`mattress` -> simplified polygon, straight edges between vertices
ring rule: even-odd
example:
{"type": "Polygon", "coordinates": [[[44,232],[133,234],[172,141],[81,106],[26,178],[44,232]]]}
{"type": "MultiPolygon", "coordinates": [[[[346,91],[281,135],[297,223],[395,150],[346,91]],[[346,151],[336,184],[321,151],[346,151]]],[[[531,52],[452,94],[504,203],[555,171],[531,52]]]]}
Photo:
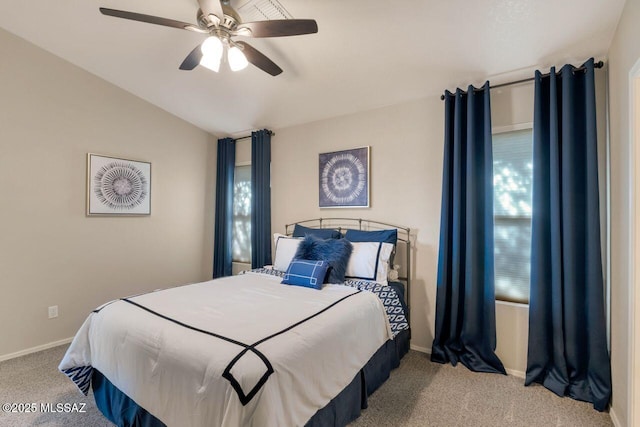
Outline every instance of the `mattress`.
{"type": "Polygon", "coordinates": [[[60,365],[61,369],[86,393],[96,370],[116,388],[166,425],[195,426],[207,425],[236,426],[303,425],[344,390],[380,348],[394,336],[386,309],[379,297],[353,286],[329,285],[320,290],[281,285],[279,276],[255,272],[112,301],[92,312],[79,331],[60,365]]]}

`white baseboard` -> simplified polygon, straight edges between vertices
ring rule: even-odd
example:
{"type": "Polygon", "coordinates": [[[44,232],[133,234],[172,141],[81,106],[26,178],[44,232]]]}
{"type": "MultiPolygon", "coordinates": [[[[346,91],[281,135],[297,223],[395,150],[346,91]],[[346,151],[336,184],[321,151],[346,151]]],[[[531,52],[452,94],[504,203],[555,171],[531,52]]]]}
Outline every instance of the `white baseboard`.
{"type": "Polygon", "coordinates": [[[425,353],[429,355],[431,354],[431,349],[429,348],[419,346],[412,344],[410,344],[410,349],[413,350],[420,352],[425,353]]]}
{"type": "Polygon", "coordinates": [[[507,373],[509,375],[524,379],[526,376],[525,372],[507,368],[505,368],[505,370],[507,373]]]}
{"type": "Polygon", "coordinates": [[[609,414],[613,423],[615,427],[623,427],[617,416],[615,411],[613,407],[611,407],[609,411],[609,414]]]}
{"type": "Polygon", "coordinates": [[[51,348],[70,343],[74,339],[72,337],[52,342],[20,351],[13,353],[2,355],[0,355],[0,362],[16,358],[41,351],[46,350],[51,348]]]}

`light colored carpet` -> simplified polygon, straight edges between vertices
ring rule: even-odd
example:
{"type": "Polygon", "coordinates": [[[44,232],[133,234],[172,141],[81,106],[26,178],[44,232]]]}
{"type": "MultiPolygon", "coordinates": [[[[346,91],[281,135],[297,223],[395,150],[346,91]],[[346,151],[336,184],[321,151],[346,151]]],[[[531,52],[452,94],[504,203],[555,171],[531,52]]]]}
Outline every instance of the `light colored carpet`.
{"type": "Polygon", "coordinates": [[[0,427],[41,426],[97,427],[114,426],[100,412],[94,404],[92,393],[86,398],[66,376],[58,371],[57,367],[63,356],[68,346],[64,345],[0,363],[0,404],[13,403],[35,403],[38,410],[34,413],[12,413],[0,412],[0,427]],[[85,413],[45,412],[40,412],[40,405],[49,403],[54,404],[61,403],[77,404],[86,403],[85,413]]]}
{"type": "Polygon", "coordinates": [[[455,367],[430,362],[429,356],[411,350],[403,359],[399,368],[392,372],[391,376],[369,399],[369,407],[349,426],[354,427],[400,426],[467,427],[511,426],[534,427],[568,426],[575,427],[613,426],[609,413],[596,412],[591,404],[559,397],[540,385],[524,386],[524,380],[513,376],[472,372],[460,364],[455,367]]]}
{"type": "MultiPolygon", "coordinates": [[[[462,366],[455,367],[430,363],[426,355],[411,351],[403,360],[400,368],[392,372],[391,378],[369,398],[369,406],[351,426],[356,427],[401,426],[439,427],[470,426],[581,426],[613,426],[608,414],[595,411],[590,404],[559,397],[540,386],[524,387],[522,379],[500,375],[472,373],[462,366]]],[[[92,395],[84,397],[65,376],[57,371],[57,366],[68,346],[62,346],[0,363],[0,403],[35,403],[38,409],[35,413],[0,413],[0,427],[39,426],[93,427],[112,426],[101,414],[94,404],[92,395]],[[86,404],[85,413],[41,412],[40,405],[48,403],[86,404]]]]}

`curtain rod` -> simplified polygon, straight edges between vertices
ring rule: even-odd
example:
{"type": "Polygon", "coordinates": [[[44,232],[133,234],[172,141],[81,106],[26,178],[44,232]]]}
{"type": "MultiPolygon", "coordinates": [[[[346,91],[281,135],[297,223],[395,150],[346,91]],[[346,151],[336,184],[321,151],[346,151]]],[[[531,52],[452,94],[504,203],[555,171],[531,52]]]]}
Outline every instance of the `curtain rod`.
{"type": "MultiPolygon", "coordinates": [[[[237,141],[251,138],[253,136],[251,135],[246,135],[248,136],[243,136],[238,138],[234,138],[234,141],[237,141]]],[[[267,130],[267,133],[271,136],[275,136],[275,133],[273,131],[269,130],[267,130]]]]}
{"type": "MultiPolygon", "coordinates": [[[[526,82],[531,81],[535,79],[535,77],[531,77],[529,78],[523,79],[509,82],[490,86],[490,89],[493,89],[513,85],[526,82]]],[[[604,65],[604,61],[599,61],[594,64],[595,69],[601,69],[604,65]]],[[[585,67],[579,67],[574,69],[574,71],[581,71],[585,70],[585,67]]],[[[550,75],[550,73],[542,74],[542,77],[546,77],[550,75]]],[[[440,99],[443,100],[445,99],[445,95],[441,95],[440,99]]],[[[465,93],[467,92],[462,92],[465,93]]]]}

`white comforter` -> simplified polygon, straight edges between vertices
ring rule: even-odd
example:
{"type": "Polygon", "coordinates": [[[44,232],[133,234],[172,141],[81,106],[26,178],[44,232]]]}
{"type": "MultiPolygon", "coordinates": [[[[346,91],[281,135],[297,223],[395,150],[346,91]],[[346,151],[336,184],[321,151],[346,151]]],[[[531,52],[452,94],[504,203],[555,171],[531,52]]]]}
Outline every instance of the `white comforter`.
{"type": "Polygon", "coordinates": [[[60,365],[60,370],[90,366],[97,369],[122,391],[168,426],[301,426],[349,384],[375,352],[391,335],[388,320],[380,299],[370,292],[359,292],[351,287],[328,285],[321,291],[293,286],[281,285],[279,277],[251,273],[127,298],[133,303],[121,300],[107,304],[89,316],[78,332],[60,365]],[[285,332],[256,345],[257,354],[249,350],[231,367],[230,362],[248,346],[279,332],[330,306],[327,310],[285,332]],[[273,373],[246,404],[241,403],[240,394],[248,394],[268,370],[259,353],[273,366],[273,373]],[[231,379],[237,380],[241,393],[233,387],[231,379]],[[230,342],[220,337],[230,338],[241,344],[230,342]],[[230,365],[230,375],[222,376],[230,365]]]}

